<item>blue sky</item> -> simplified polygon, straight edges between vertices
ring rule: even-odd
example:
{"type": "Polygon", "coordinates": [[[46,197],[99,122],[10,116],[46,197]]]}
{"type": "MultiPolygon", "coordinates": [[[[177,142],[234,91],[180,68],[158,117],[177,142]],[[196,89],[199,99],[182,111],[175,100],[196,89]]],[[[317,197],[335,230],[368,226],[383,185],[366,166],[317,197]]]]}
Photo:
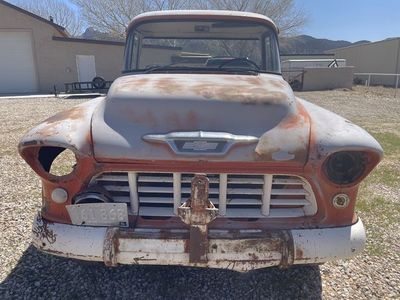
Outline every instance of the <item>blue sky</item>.
{"type": "MultiPolygon", "coordinates": [[[[305,34],[320,38],[326,38],[336,40],[347,40],[353,42],[361,40],[365,40],[376,41],[392,37],[400,37],[400,0],[295,0],[296,5],[303,9],[308,16],[308,22],[306,26],[300,30],[299,34],[305,34]]],[[[62,0],[69,3],[69,0],[62,0]]]]}
{"type": "Polygon", "coordinates": [[[326,38],[336,40],[347,40],[353,42],[360,40],[368,40],[375,41],[385,39],[391,37],[400,37],[400,0],[295,0],[297,5],[303,9],[309,15],[309,23],[302,29],[302,33],[321,38],[326,38]]]}

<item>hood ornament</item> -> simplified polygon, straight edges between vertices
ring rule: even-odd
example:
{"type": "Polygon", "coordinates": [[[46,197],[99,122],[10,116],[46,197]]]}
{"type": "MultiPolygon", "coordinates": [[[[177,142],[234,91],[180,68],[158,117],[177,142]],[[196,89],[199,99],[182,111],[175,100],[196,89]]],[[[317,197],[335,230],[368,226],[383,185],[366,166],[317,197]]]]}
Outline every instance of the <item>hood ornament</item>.
{"type": "Polygon", "coordinates": [[[165,134],[150,134],[143,136],[143,140],[150,142],[167,143],[176,154],[187,155],[225,155],[234,144],[248,144],[258,142],[259,138],[254,136],[238,135],[222,132],[193,131],[191,132],[173,132],[165,134]]]}

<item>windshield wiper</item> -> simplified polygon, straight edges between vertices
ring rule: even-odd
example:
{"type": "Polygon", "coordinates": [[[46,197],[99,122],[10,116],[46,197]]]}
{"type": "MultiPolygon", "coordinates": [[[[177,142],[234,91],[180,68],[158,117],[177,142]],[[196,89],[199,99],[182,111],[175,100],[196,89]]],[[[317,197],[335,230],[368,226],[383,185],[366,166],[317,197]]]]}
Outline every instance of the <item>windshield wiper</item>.
{"type": "Polygon", "coordinates": [[[238,73],[257,74],[261,73],[278,74],[276,73],[267,71],[253,68],[233,67],[221,67],[223,68],[217,67],[185,66],[180,65],[176,64],[169,64],[161,66],[156,66],[144,69],[128,70],[123,73],[145,73],[143,74],[151,73],[157,71],[192,71],[209,72],[224,73],[222,72],[229,73],[238,73]]]}
{"type": "Polygon", "coordinates": [[[235,68],[229,67],[231,68],[216,68],[211,70],[219,72],[236,73],[246,73],[257,74],[261,73],[261,71],[257,69],[251,69],[239,68],[235,68]]]}
{"type": "Polygon", "coordinates": [[[151,73],[152,71],[163,70],[169,70],[169,69],[173,70],[181,68],[187,68],[183,66],[179,66],[178,68],[172,66],[178,65],[175,63],[170,63],[172,64],[162,65],[158,65],[150,67],[143,69],[132,69],[123,71],[123,73],[151,73]],[[171,68],[172,67],[174,68],[171,68]]]}
{"type": "Polygon", "coordinates": [[[162,66],[156,66],[148,68],[143,70],[143,73],[150,73],[154,71],[159,71],[178,70],[197,69],[197,67],[181,66],[175,63],[171,64],[170,64],[162,66]]]}

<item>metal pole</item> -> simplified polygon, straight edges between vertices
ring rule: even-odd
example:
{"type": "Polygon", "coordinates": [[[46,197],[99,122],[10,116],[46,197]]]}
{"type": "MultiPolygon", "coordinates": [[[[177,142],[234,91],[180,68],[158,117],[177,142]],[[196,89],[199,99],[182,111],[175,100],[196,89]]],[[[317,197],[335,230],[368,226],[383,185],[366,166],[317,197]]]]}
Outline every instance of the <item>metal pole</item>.
{"type": "Polygon", "coordinates": [[[397,74],[396,79],[395,94],[395,99],[397,96],[397,91],[399,83],[399,76],[400,74],[397,74]]]}
{"type": "Polygon", "coordinates": [[[368,88],[370,86],[371,76],[371,74],[369,74],[368,77],[368,88]]]}

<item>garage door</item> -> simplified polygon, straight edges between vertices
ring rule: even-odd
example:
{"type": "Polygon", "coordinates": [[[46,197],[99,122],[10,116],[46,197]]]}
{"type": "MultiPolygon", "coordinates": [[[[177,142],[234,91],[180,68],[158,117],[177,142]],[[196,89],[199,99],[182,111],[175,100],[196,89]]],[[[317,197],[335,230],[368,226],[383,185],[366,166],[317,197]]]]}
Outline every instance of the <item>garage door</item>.
{"type": "Polygon", "coordinates": [[[23,93],[30,93],[38,91],[36,74],[32,48],[32,38],[30,32],[18,32],[0,31],[0,94],[23,93]]]}

